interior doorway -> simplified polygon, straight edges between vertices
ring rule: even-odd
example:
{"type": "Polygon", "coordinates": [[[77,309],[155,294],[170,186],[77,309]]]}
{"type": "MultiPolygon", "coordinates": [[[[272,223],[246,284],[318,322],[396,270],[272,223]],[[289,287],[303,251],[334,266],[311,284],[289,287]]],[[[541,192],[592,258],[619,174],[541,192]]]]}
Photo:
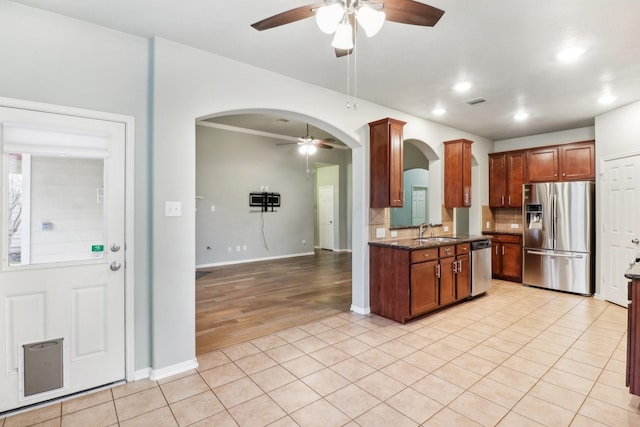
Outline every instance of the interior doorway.
{"type": "Polygon", "coordinates": [[[199,277],[196,282],[196,353],[200,354],[223,345],[252,338],[257,334],[291,326],[292,319],[308,319],[310,314],[327,316],[332,310],[349,311],[352,302],[351,259],[351,239],[345,238],[351,231],[351,150],[335,138],[300,120],[265,114],[235,115],[199,120],[196,129],[196,272],[199,277]],[[249,206],[242,193],[279,192],[281,204],[265,211],[249,206]],[[312,154],[298,152],[302,144],[307,148],[306,136],[323,139],[322,145],[312,154]],[[216,301],[225,301],[228,307],[244,307],[241,311],[216,307],[216,301]],[[265,291],[273,283],[282,285],[276,289],[265,291]],[[293,128],[289,135],[285,135],[286,126],[293,128]],[[274,299],[280,290],[287,294],[274,299]],[[335,252],[319,251],[320,246],[335,252]],[[319,221],[321,208],[324,221],[319,221]]]}

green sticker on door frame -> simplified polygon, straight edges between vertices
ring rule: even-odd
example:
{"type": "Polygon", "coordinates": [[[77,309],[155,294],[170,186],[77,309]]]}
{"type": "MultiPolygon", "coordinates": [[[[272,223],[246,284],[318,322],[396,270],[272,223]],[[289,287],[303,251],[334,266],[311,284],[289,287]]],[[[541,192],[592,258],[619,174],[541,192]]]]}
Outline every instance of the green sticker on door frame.
{"type": "Polygon", "coordinates": [[[91,250],[93,252],[103,252],[104,250],[104,245],[92,245],[91,250]]]}

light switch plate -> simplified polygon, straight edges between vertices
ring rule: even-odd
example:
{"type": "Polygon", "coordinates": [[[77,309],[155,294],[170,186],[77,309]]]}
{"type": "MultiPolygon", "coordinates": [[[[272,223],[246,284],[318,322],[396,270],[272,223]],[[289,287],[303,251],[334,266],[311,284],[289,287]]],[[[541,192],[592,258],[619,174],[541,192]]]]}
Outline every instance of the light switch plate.
{"type": "Polygon", "coordinates": [[[390,237],[394,238],[398,237],[398,233],[397,230],[393,230],[391,231],[390,232],[390,237]]]}
{"type": "Polygon", "coordinates": [[[165,216],[170,217],[177,217],[181,216],[181,202],[179,201],[166,201],[165,204],[165,216]]]}
{"type": "Polygon", "coordinates": [[[384,238],[385,236],[385,228],[377,228],[376,231],[376,238],[384,238]]]}

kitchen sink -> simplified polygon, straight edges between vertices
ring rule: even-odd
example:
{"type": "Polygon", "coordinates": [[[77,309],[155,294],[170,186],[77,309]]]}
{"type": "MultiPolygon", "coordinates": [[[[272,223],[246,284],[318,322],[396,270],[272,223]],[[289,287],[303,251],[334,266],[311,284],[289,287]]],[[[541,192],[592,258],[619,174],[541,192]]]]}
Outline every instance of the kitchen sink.
{"type": "Polygon", "coordinates": [[[451,237],[427,237],[425,238],[417,238],[416,240],[422,243],[443,242],[447,243],[456,242],[456,239],[451,237]]]}

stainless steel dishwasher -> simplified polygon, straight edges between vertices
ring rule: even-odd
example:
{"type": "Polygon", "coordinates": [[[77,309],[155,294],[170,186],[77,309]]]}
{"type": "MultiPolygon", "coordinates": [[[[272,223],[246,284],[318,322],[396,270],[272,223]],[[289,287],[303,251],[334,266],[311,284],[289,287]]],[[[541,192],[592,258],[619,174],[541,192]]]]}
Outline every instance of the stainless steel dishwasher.
{"type": "Polygon", "coordinates": [[[483,240],[471,242],[471,267],[472,271],[471,284],[471,296],[476,296],[485,292],[491,288],[492,279],[491,252],[491,240],[487,239],[488,240],[483,240]]]}

